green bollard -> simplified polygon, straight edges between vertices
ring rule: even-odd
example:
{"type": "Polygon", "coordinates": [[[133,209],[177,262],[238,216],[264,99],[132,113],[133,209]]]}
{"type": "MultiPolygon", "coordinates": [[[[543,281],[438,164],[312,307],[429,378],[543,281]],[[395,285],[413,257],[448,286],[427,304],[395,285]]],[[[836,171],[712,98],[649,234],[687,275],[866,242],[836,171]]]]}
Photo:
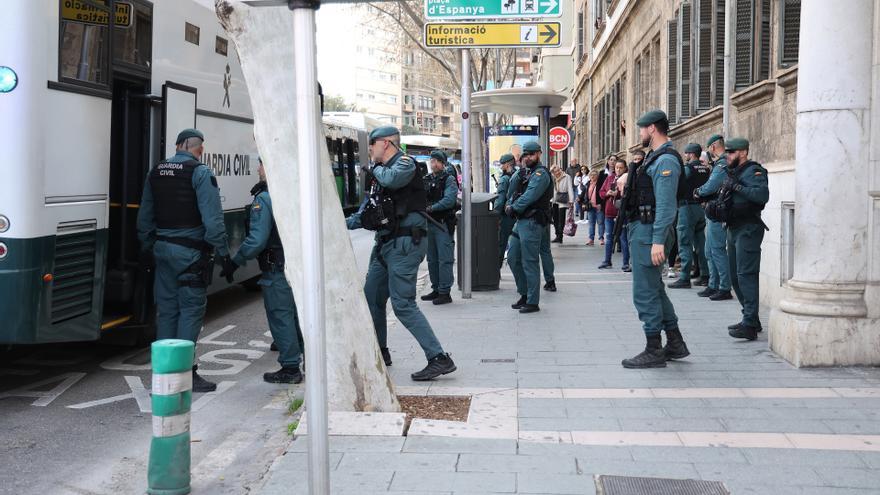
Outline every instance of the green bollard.
{"type": "Polygon", "coordinates": [[[148,469],[148,486],[147,493],[151,495],[180,495],[189,494],[191,490],[190,415],[192,388],[192,371],[195,345],[191,340],[165,339],[152,343],[151,354],[153,372],[152,385],[152,420],[153,437],[151,441],[148,469]]]}

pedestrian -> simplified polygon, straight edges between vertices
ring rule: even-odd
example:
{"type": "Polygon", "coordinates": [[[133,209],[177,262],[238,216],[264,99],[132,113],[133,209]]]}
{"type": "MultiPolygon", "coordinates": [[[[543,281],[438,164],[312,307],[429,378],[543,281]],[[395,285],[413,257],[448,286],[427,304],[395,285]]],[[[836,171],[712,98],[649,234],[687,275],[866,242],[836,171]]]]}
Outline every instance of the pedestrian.
{"type": "Polygon", "coordinates": [[[597,181],[597,197],[599,205],[598,225],[600,245],[605,245],[605,220],[604,216],[605,206],[605,201],[600,197],[598,197],[598,192],[604,184],[608,176],[614,173],[615,165],[618,158],[616,154],[608,155],[604,168],[599,171],[599,175],[597,181]]]}
{"type": "Polygon", "coordinates": [[[542,149],[538,142],[530,141],[523,146],[523,163],[526,169],[523,179],[517,183],[517,189],[512,191],[512,197],[505,210],[507,214],[517,218],[510,241],[509,263],[515,279],[520,299],[511,306],[521,313],[531,313],[539,311],[540,287],[539,258],[543,237],[547,232],[550,219],[550,202],[553,192],[549,170],[541,163],[542,149]]]}
{"type": "Polygon", "coordinates": [[[517,167],[522,167],[521,158],[523,150],[521,144],[514,144],[509,147],[509,153],[514,156],[515,162],[517,167]]]}
{"type": "Polygon", "coordinates": [[[637,122],[643,147],[650,147],[651,151],[640,166],[628,176],[627,193],[624,203],[629,222],[628,231],[633,267],[633,282],[632,287],[633,301],[646,336],[646,349],[632,358],[622,360],[624,368],[645,368],[666,367],[667,360],[680,359],[690,354],[679,330],[678,321],[674,308],[666,293],[662,278],[661,266],[667,257],[668,249],[672,241],[672,226],[676,212],[676,193],[683,163],[668,136],[669,124],[666,114],[661,110],[653,110],[644,114],[637,122]],[[662,334],[665,330],[668,344],[662,347],[662,334]]]}
{"type": "Polygon", "coordinates": [[[667,286],[672,289],[678,289],[691,288],[691,270],[698,266],[701,276],[697,285],[707,285],[709,271],[704,250],[705,246],[705,230],[706,224],[704,212],[699,200],[694,198],[694,192],[706,183],[711,173],[710,168],[700,162],[699,158],[702,152],[701,146],[696,143],[689,143],[685,148],[684,158],[683,175],[680,179],[677,196],[678,204],[678,215],[676,229],[681,261],[681,268],[678,280],[667,286]]]}
{"type": "MultiPolygon", "coordinates": [[[[601,189],[601,184],[599,184],[599,171],[591,171],[588,177],[589,181],[585,188],[586,204],[588,220],[588,240],[585,244],[593,247],[597,229],[600,223],[604,223],[604,215],[600,217],[600,211],[599,193],[601,189]]],[[[604,225],[599,231],[600,239],[604,232],[604,225]]]]}
{"type": "MultiPolygon", "coordinates": [[[[223,268],[232,267],[227,244],[227,236],[217,181],[209,167],[200,161],[204,151],[204,135],[196,129],[185,129],[177,135],[175,155],[161,162],[149,172],[144,188],[137,220],[138,237],[141,243],[141,255],[148,265],[155,263],[155,277],[154,292],[157,309],[157,339],[181,339],[196,342],[203,325],[207,299],[207,288],[210,284],[214,269],[214,255],[220,256],[223,268]]],[[[198,365],[192,367],[193,392],[210,392],[216,390],[216,384],[207,381],[197,373],[198,365]]]]}
{"type": "Polygon", "coordinates": [[[749,159],[749,142],[742,138],[729,139],[726,145],[728,168],[728,177],[722,187],[732,192],[732,206],[727,223],[727,246],[732,286],[742,307],[742,321],[729,327],[730,337],[755,340],[762,327],[759,318],[759,279],[762,243],[766,226],[761,218],[761,213],[769,199],[769,192],[767,170],[760,164],[749,159]]]}
{"type": "Polygon", "coordinates": [[[358,211],[347,219],[348,229],[365,228],[376,231],[375,244],[371,256],[364,289],[382,355],[386,365],[391,365],[390,351],[387,347],[387,302],[389,298],[396,317],[418,341],[428,361],[426,368],[411,375],[414,381],[426,381],[455,371],[456,367],[451,357],[443,349],[429,323],[415,302],[418,268],[426,256],[427,244],[424,240],[427,224],[426,218],[427,198],[423,180],[413,159],[400,150],[400,131],[392,126],[383,126],[375,129],[369,134],[369,154],[374,166],[367,168],[371,175],[370,191],[358,211]]]}
{"type": "Polygon", "coordinates": [[[579,168],[575,175],[573,182],[573,184],[575,215],[578,223],[582,223],[583,215],[581,196],[581,192],[584,176],[584,172],[579,168]]]}
{"type": "Polygon", "coordinates": [[[559,166],[552,166],[550,172],[554,179],[554,193],[552,203],[552,212],[555,236],[551,242],[556,243],[562,243],[565,224],[568,210],[573,204],[574,194],[572,184],[572,180],[569,174],[562,171],[559,166]]]}
{"type": "Polygon", "coordinates": [[[434,221],[427,224],[428,240],[427,259],[432,292],[420,298],[424,301],[432,301],[435,306],[452,303],[450,292],[454,279],[453,271],[454,259],[454,232],[456,224],[455,210],[458,191],[457,178],[449,173],[446,154],[440,150],[431,151],[429,167],[431,171],[424,179],[427,191],[428,203],[425,211],[434,221]]]}
{"type": "MultiPolygon", "coordinates": [[[[727,254],[727,232],[721,222],[707,218],[705,250],[709,269],[709,279],[707,288],[696,295],[706,297],[713,301],[732,300],[728,253],[727,254]]],[[[715,134],[709,138],[706,146],[712,162],[712,170],[708,181],[694,193],[694,197],[704,203],[708,200],[714,198],[727,176],[727,165],[724,140],[721,135],[715,134]]]]}
{"type": "Polygon", "coordinates": [[[264,373],[263,378],[265,382],[276,383],[299,384],[304,379],[300,369],[302,358],[303,340],[293,291],[284,274],[285,260],[284,250],[274,217],[263,161],[260,157],[258,172],[260,180],[251,190],[253,201],[246,209],[245,232],[246,236],[238,251],[232,258],[231,272],[221,271],[221,276],[230,275],[249,260],[257,259],[262,273],[258,284],[261,288],[265,310],[271,334],[279,352],[278,359],[281,369],[275,372],[264,373]]]}
{"type": "Polygon", "coordinates": [[[493,205],[493,209],[499,213],[500,217],[499,242],[499,267],[503,267],[504,261],[509,239],[515,220],[504,213],[504,208],[507,203],[511,176],[515,173],[515,159],[513,155],[508,153],[501,156],[499,160],[502,171],[502,175],[497,187],[496,192],[497,196],[493,205]]]}
{"type": "Polygon", "coordinates": [[[579,163],[577,158],[571,158],[569,165],[564,172],[571,178],[572,182],[580,169],[579,163]]]}
{"type": "MultiPolygon", "coordinates": [[[[608,176],[600,191],[600,197],[605,200],[605,231],[606,235],[605,254],[605,258],[598,268],[601,269],[607,269],[612,267],[612,257],[615,246],[614,234],[615,230],[615,225],[619,211],[619,207],[620,191],[623,189],[618,189],[619,177],[626,172],[627,165],[624,159],[618,159],[615,165],[615,170],[608,176]]],[[[628,265],[628,255],[625,256],[624,265],[628,265]]],[[[621,239],[622,243],[627,242],[623,236],[621,239]]]]}
{"type": "MultiPolygon", "coordinates": [[[[629,171],[629,166],[624,162],[618,161],[617,170],[618,175],[617,184],[617,193],[615,197],[615,206],[619,209],[618,214],[618,219],[620,219],[621,225],[615,225],[615,230],[619,231],[619,237],[621,249],[623,257],[622,272],[631,273],[630,258],[630,251],[628,239],[627,226],[628,225],[627,218],[623,209],[623,198],[626,193],[626,187],[629,171]]],[[[641,153],[641,159],[645,155],[640,150],[635,153],[641,153]]]]}

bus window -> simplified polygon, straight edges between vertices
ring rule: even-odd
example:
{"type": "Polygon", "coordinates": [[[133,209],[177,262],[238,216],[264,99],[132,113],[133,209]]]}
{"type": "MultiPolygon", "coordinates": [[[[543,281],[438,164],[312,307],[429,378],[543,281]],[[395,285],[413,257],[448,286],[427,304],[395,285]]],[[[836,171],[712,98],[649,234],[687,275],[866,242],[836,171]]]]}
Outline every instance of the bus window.
{"type": "Polygon", "coordinates": [[[355,205],[358,203],[358,196],[357,171],[355,167],[357,163],[357,153],[356,148],[357,144],[352,139],[348,139],[345,141],[346,163],[346,188],[347,196],[346,201],[348,204],[355,205]]]}
{"type": "Polygon", "coordinates": [[[93,85],[104,86],[109,85],[109,8],[98,2],[75,2],[76,7],[65,6],[69,3],[62,0],[60,33],[59,64],[60,70],[59,79],[93,85]],[[78,20],[84,18],[91,19],[87,21],[78,20]]]}
{"type": "Polygon", "coordinates": [[[120,24],[115,25],[113,44],[114,62],[133,65],[140,69],[150,71],[152,40],[152,7],[133,2],[133,11],[127,19],[130,25],[120,24]]]}

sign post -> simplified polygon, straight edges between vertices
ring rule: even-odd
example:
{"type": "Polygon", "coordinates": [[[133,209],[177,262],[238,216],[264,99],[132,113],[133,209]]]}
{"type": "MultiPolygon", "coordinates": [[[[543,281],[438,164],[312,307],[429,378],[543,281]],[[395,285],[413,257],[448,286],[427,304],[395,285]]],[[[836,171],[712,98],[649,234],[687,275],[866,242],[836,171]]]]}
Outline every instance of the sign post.
{"type": "Polygon", "coordinates": [[[462,184],[462,257],[462,278],[461,282],[462,299],[471,299],[472,279],[472,217],[471,190],[472,178],[470,118],[471,83],[470,76],[470,51],[464,48],[461,52],[462,57],[461,96],[462,126],[462,173],[463,177],[462,184]]]}
{"type": "Polygon", "coordinates": [[[451,23],[426,23],[424,29],[424,40],[426,48],[505,48],[528,47],[559,47],[561,42],[561,24],[557,22],[489,22],[469,23],[453,22],[451,23]]]}
{"type": "Polygon", "coordinates": [[[561,6],[559,0],[425,0],[425,15],[427,20],[446,19],[467,20],[492,18],[538,18],[561,17],[561,6]]]}

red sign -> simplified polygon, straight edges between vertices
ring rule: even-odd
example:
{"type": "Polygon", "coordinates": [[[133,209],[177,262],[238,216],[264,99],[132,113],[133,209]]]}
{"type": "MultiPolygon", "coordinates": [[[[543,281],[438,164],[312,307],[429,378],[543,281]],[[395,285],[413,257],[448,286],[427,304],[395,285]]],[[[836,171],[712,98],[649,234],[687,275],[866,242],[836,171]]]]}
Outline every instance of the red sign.
{"type": "Polygon", "coordinates": [[[549,134],[549,147],[552,151],[559,152],[566,150],[571,145],[571,136],[568,130],[562,127],[555,127],[550,129],[549,134]]]}

